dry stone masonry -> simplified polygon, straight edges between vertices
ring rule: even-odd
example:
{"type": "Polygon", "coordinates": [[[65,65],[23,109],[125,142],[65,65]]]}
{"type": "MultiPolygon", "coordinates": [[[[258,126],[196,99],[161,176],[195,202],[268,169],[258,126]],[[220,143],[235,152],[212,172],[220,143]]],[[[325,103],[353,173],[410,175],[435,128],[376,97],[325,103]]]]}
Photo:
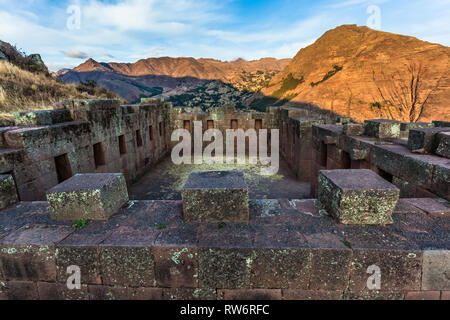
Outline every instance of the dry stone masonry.
{"type": "Polygon", "coordinates": [[[12,175],[8,175],[4,174],[6,175],[0,175],[0,209],[3,209],[9,206],[18,202],[18,198],[16,188],[16,186],[12,175]]]}
{"type": "Polygon", "coordinates": [[[22,112],[15,115],[17,127],[1,127],[0,152],[0,173],[12,173],[15,179],[20,200],[25,201],[46,200],[46,191],[77,173],[123,173],[128,184],[130,184],[164,157],[170,149],[170,137],[172,125],[172,105],[156,100],[137,106],[120,106],[119,101],[113,100],[69,100],[55,106],[62,109],[44,111],[22,112]]]}
{"type": "Polygon", "coordinates": [[[312,118],[308,110],[283,107],[269,107],[265,113],[237,111],[228,105],[206,113],[195,109],[175,108],[162,100],[144,99],[140,105],[121,106],[116,100],[68,100],[56,105],[56,110],[17,113],[14,127],[0,127],[0,299],[121,299],[287,299],[450,299],[450,236],[450,196],[449,123],[436,121],[430,124],[409,124],[388,120],[371,120],[362,125],[343,118],[333,121],[326,117],[312,118]],[[182,190],[182,201],[129,200],[127,188],[171,151],[170,135],[173,129],[194,130],[194,121],[201,121],[204,129],[280,129],[280,153],[299,180],[311,182],[311,199],[249,199],[247,183],[241,171],[192,172],[182,190]],[[67,287],[67,269],[71,266],[79,266],[81,273],[81,290],[72,290],[67,287]],[[377,266],[382,274],[380,287],[368,288],[368,269],[377,266]]]}
{"type": "Polygon", "coordinates": [[[364,170],[343,170],[321,171],[319,174],[319,186],[318,199],[322,203],[330,214],[343,224],[364,225],[372,224],[377,225],[383,225],[392,224],[392,215],[399,199],[400,190],[396,187],[379,176],[372,171],[364,170]]]}
{"type": "Polygon", "coordinates": [[[47,199],[49,206],[51,218],[54,220],[76,221],[81,219],[96,220],[106,220],[112,215],[116,213],[123,205],[129,201],[127,188],[124,176],[121,174],[76,174],[75,176],[54,187],[47,192],[47,199]]]}
{"type": "Polygon", "coordinates": [[[242,171],[213,171],[211,172],[197,172],[191,173],[182,191],[184,218],[185,222],[245,222],[249,220],[248,193],[248,188],[242,171]]]}

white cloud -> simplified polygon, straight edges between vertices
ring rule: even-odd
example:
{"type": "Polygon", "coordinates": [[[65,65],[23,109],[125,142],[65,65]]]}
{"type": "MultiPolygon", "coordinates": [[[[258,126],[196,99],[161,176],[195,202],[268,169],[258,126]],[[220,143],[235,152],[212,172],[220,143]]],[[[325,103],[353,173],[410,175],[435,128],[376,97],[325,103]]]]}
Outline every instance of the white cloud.
{"type": "Polygon", "coordinates": [[[90,56],[87,53],[79,51],[74,51],[68,52],[62,51],[65,57],[79,59],[86,59],[90,56]]]}
{"type": "Polygon", "coordinates": [[[298,18],[283,19],[283,11],[275,12],[273,17],[260,17],[261,21],[246,21],[245,15],[238,15],[230,8],[235,0],[117,0],[113,1],[83,0],[69,2],[81,4],[81,24],[79,30],[70,30],[65,26],[68,16],[65,5],[57,5],[47,0],[26,0],[19,2],[11,0],[0,0],[0,39],[16,44],[28,53],[40,52],[51,70],[59,66],[72,67],[79,64],[80,59],[89,56],[100,61],[114,59],[121,62],[133,62],[139,59],[155,56],[190,56],[232,60],[236,58],[255,59],[270,56],[278,58],[292,57],[302,48],[310,44],[327,30],[345,23],[365,24],[368,16],[364,6],[374,4],[380,5],[382,12],[382,27],[384,31],[413,35],[422,39],[448,45],[450,41],[450,19],[450,0],[436,0],[431,7],[427,1],[417,0],[343,0],[330,4],[331,1],[318,1],[309,8],[308,14],[299,14],[298,18]]]}
{"type": "Polygon", "coordinates": [[[213,2],[202,0],[127,0],[116,3],[104,3],[95,0],[90,1],[88,5],[82,7],[83,22],[97,26],[110,27],[123,31],[133,31],[160,32],[164,34],[177,34],[190,32],[197,26],[224,19],[222,15],[215,11],[220,7],[213,2]]]}

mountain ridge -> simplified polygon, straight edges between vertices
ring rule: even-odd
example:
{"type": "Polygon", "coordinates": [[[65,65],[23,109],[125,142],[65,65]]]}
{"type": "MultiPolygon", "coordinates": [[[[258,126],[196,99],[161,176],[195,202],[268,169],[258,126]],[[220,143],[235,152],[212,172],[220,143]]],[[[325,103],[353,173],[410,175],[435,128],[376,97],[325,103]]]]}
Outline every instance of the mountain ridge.
{"type": "Polygon", "coordinates": [[[151,58],[141,59],[133,63],[120,63],[116,62],[102,63],[90,58],[72,70],[78,72],[89,72],[94,71],[115,72],[126,75],[132,76],[155,75],[167,75],[175,77],[197,77],[198,79],[217,80],[226,80],[228,77],[227,73],[233,72],[244,71],[248,72],[257,70],[266,71],[280,70],[288,64],[291,59],[260,58],[262,59],[248,61],[243,59],[237,59],[233,61],[224,61],[208,58],[201,58],[197,59],[190,57],[159,57],[157,58],[151,58]]]}
{"type": "Polygon", "coordinates": [[[230,84],[237,88],[234,90],[259,91],[277,73],[290,63],[290,59],[263,58],[258,60],[248,61],[241,59],[230,61],[223,61],[206,58],[197,59],[189,57],[172,58],[167,57],[141,59],[133,63],[120,63],[112,62],[108,63],[98,62],[91,58],[73,69],[64,69],[53,74],[66,83],[76,83],[94,80],[100,85],[112,90],[129,102],[137,102],[141,98],[151,96],[158,92],[158,97],[168,98],[175,95],[179,95],[205,85],[210,82],[216,83],[218,90],[225,88],[230,84]]]}
{"type": "Polygon", "coordinates": [[[327,31],[312,44],[302,49],[291,59],[264,58],[252,61],[238,60],[225,62],[206,58],[195,59],[190,57],[173,58],[167,57],[142,59],[134,63],[103,63],[90,59],[72,70],[61,70],[58,77],[65,82],[77,82],[95,79],[98,84],[114,91],[129,102],[136,102],[149,95],[165,98],[183,106],[208,108],[224,101],[216,97],[225,91],[233,103],[261,110],[270,105],[283,105],[295,107],[310,105],[360,122],[372,118],[387,118],[408,122],[431,121],[437,118],[450,121],[450,48],[408,36],[374,30],[364,26],[344,25],[327,31]],[[196,92],[201,92],[202,99],[194,99],[196,92]],[[202,103],[205,99],[212,102],[202,103]]]}
{"type": "Polygon", "coordinates": [[[441,45],[423,41],[413,37],[378,31],[354,25],[344,25],[328,31],[311,45],[300,50],[285,69],[273,77],[267,88],[262,89],[261,96],[279,95],[279,98],[289,98],[288,107],[306,103],[313,104],[337,114],[351,117],[359,121],[371,118],[386,118],[404,121],[430,121],[436,118],[450,120],[450,111],[447,106],[450,101],[450,48],[441,45]],[[303,81],[294,88],[280,93],[284,83],[290,77],[303,81]]]}

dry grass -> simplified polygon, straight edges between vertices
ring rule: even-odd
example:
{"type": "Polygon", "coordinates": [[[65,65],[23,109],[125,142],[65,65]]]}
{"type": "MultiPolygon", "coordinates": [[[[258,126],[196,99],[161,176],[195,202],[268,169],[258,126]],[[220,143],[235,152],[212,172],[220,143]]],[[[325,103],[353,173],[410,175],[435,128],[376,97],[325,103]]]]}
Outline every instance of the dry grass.
{"type": "MultiPolygon", "coordinates": [[[[79,85],[71,84],[65,84],[49,76],[43,74],[30,72],[22,69],[6,61],[0,60],[0,119],[13,119],[13,112],[20,111],[34,110],[51,109],[54,103],[66,98],[91,98],[95,97],[84,91],[79,85]]],[[[110,98],[111,95],[100,89],[101,95],[95,95],[99,98],[110,98]]]]}

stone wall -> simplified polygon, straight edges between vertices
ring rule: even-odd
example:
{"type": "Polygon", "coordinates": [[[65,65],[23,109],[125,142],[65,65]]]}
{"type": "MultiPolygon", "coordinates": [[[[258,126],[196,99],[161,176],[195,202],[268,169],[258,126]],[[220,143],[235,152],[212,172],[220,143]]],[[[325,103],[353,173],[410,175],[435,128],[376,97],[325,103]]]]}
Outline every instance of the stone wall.
{"type": "MultiPolygon", "coordinates": [[[[325,120],[315,119],[309,117],[310,111],[303,109],[279,107],[268,107],[266,113],[254,112],[238,112],[231,106],[225,106],[222,108],[217,108],[210,112],[201,112],[197,110],[188,110],[180,108],[174,108],[174,127],[177,129],[188,129],[193,135],[194,129],[194,121],[198,121],[202,122],[203,132],[212,128],[220,130],[224,136],[227,129],[268,129],[269,144],[270,144],[270,129],[279,129],[280,154],[284,159],[300,181],[310,181],[311,166],[312,160],[312,125],[325,123],[325,120]]],[[[246,148],[248,151],[248,138],[246,141],[246,148]]]]}
{"type": "Polygon", "coordinates": [[[4,127],[0,129],[0,174],[12,174],[16,183],[19,196],[21,201],[44,200],[47,190],[77,173],[123,172],[128,183],[131,183],[165,156],[170,149],[170,143],[172,108],[170,104],[155,100],[151,103],[129,106],[121,106],[117,100],[69,100],[57,105],[62,109],[33,112],[24,112],[16,114],[16,127],[4,127]]]}
{"type": "Polygon", "coordinates": [[[291,300],[312,299],[413,299],[421,298],[448,299],[450,284],[445,276],[450,262],[449,245],[446,227],[449,218],[434,218],[415,206],[413,199],[400,200],[393,216],[394,224],[390,227],[343,226],[323,213],[315,200],[250,200],[250,221],[246,223],[230,223],[220,226],[216,223],[183,223],[181,201],[135,201],[124,207],[107,222],[92,221],[84,228],[75,230],[70,224],[51,222],[46,202],[22,203],[2,211],[0,220],[0,299],[287,299],[291,300]],[[71,273],[67,273],[68,266],[79,266],[81,273],[81,289],[69,290],[66,283],[71,273]],[[371,290],[367,286],[370,275],[367,269],[375,264],[381,270],[381,289],[371,290]]]}
{"type": "Polygon", "coordinates": [[[315,160],[312,169],[312,197],[317,197],[317,179],[319,170],[350,169],[370,169],[401,189],[401,198],[444,198],[450,201],[450,163],[448,157],[438,155],[434,152],[440,152],[438,146],[446,144],[446,136],[439,133],[450,129],[445,127],[433,128],[435,124],[424,124],[425,129],[412,129],[406,133],[400,130],[406,126],[394,122],[386,122],[382,120],[366,121],[365,128],[360,124],[334,125],[313,125],[313,155],[315,160]],[[420,136],[422,140],[415,143],[423,146],[424,141],[436,141],[436,146],[429,153],[423,148],[419,150],[411,150],[408,146],[412,139],[417,139],[416,131],[428,133],[420,136]],[[381,122],[384,124],[376,129],[384,132],[372,134],[372,129],[367,132],[367,127],[381,122]],[[386,125],[398,127],[393,134],[386,125]],[[409,139],[401,139],[399,137],[409,135],[409,139]]]}
{"type": "Polygon", "coordinates": [[[312,126],[322,124],[326,121],[307,117],[308,113],[304,110],[292,108],[280,108],[280,148],[281,154],[300,181],[310,181],[310,177],[312,161],[312,126]]]}
{"type": "Polygon", "coordinates": [[[321,120],[310,119],[305,111],[288,108],[268,108],[266,113],[242,113],[226,106],[211,113],[185,112],[159,100],[151,100],[139,105],[123,106],[112,100],[72,100],[62,102],[57,110],[16,114],[16,127],[1,128],[0,171],[3,191],[0,215],[0,299],[265,299],[449,299],[450,240],[448,236],[450,211],[449,196],[448,124],[438,122],[417,127],[386,120],[367,121],[364,126],[341,119],[342,125],[327,125],[321,120]],[[193,120],[203,121],[204,131],[210,126],[221,130],[243,128],[280,129],[281,153],[301,181],[311,179],[314,199],[320,186],[320,200],[248,199],[248,189],[242,173],[206,172],[191,175],[183,189],[183,201],[129,201],[124,179],[131,183],[163,157],[171,149],[170,136],[173,128],[193,129],[193,120]],[[80,268],[81,288],[72,290],[66,285],[75,265],[80,268]],[[381,272],[381,282],[378,288],[369,287],[374,270],[381,272]],[[49,202],[29,201],[44,199],[47,192],[49,202]],[[324,169],[356,169],[331,172],[324,169]]]}
{"type": "MultiPolygon", "coordinates": [[[[52,110],[16,113],[15,118],[16,126],[0,128],[0,174],[12,174],[16,184],[20,201],[45,200],[45,191],[77,173],[122,172],[130,185],[170,151],[174,144],[170,141],[172,129],[187,129],[193,133],[195,121],[202,121],[203,132],[210,128],[220,129],[224,135],[227,129],[269,129],[269,144],[270,142],[270,129],[280,129],[280,147],[282,155],[301,181],[309,181],[312,155],[311,143],[311,127],[324,121],[307,118],[308,111],[289,108],[269,107],[266,113],[254,112],[238,112],[231,106],[224,106],[207,113],[196,110],[186,110],[175,108],[161,100],[144,99],[142,104],[120,106],[117,100],[68,100],[57,104],[58,109],[52,110]]],[[[248,137],[245,144],[248,150],[248,137]]]]}

